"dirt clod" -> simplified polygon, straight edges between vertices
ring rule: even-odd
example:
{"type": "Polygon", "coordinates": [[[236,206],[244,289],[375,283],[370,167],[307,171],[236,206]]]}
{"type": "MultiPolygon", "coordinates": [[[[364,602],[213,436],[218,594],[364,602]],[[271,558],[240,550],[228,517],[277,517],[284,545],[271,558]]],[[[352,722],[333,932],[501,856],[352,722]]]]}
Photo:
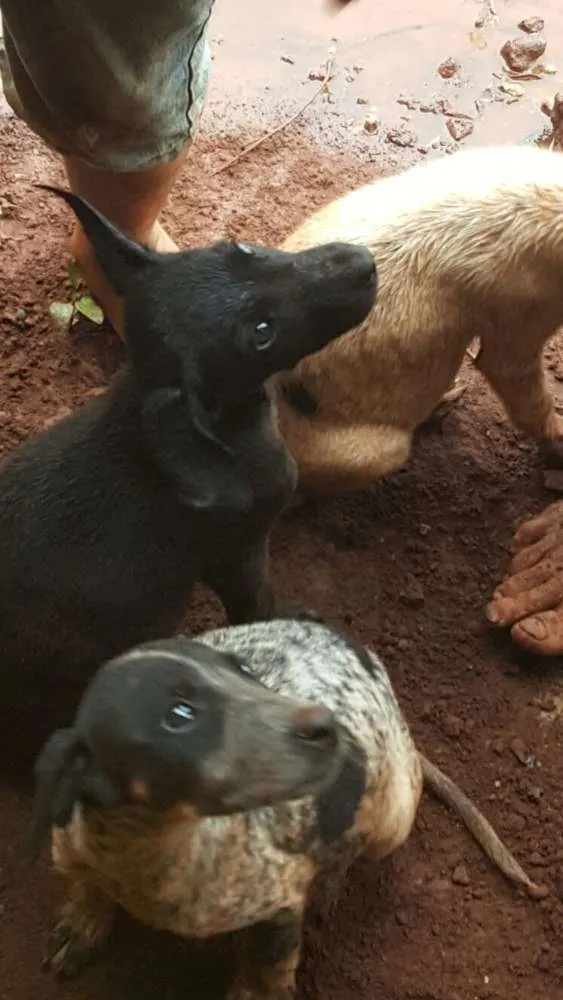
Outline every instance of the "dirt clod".
{"type": "Polygon", "coordinates": [[[502,47],[500,53],[511,70],[518,73],[522,73],[529,69],[543,54],[546,48],[546,41],[544,37],[539,35],[535,35],[527,37],[519,37],[506,41],[502,47]]]}
{"type": "Polygon", "coordinates": [[[460,63],[452,57],[448,57],[438,66],[437,71],[440,76],[445,79],[449,79],[458,73],[460,69],[460,63]]]}
{"type": "Polygon", "coordinates": [[[539,33],[539,32],[543,31],[545,24],[544,19],[538,16],[532,16],[523,19],[518,23],[518,27],[523,31],[529,34],[539,33]]]}
{"type": "Polygon", "coordinates": [[[466,866],[464,863],[459,863],[454,870],[451,877],[453,883],[462,886],[468,886],[472,883],[466,866]]]}
{"type": "Polygon", "coordinates": [[[417,135],[409,129],[404,128],[402,129],[389,129],[386,134],[387,141],[399,147],[409,148],[410,147],[415,147],[417,143],[417,135]]]}
{"type": "Polygon", "coordinates": [[[446,121],[446,127],[451,137],[457,142],[461,141],[471,135],[474,129],[474,125],[472,121],[468,119],[464,119],[453,117],[448,117],[446,121]]]}

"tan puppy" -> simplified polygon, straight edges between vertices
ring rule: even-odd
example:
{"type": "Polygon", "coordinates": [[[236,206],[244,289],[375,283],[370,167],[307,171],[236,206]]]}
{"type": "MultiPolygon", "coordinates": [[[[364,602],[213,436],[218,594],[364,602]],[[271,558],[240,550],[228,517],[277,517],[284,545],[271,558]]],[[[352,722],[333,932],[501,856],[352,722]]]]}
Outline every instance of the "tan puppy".
{"type": "Polygon", "coordinates": [[[410,169],[356,190],[318,211],[284,242],[284,249],[297,250],[334,239],[365,245],[372,251],[378,268],[380,294],[366,322],[272,381],[279,410],[280,429],[299,466],[302,491],[327,492],[360,489],[401,467],[409,458],[414,430],[429,416],[453,381],[470,340],[478,334],[482,347],[476,363],[502,401],[515,426],[533,436],[548,453],[563,457],[562,425],[545,386],[541,350],[563,321],[563,157],[557,153],[526,146],[470,149],[410,169]]]}

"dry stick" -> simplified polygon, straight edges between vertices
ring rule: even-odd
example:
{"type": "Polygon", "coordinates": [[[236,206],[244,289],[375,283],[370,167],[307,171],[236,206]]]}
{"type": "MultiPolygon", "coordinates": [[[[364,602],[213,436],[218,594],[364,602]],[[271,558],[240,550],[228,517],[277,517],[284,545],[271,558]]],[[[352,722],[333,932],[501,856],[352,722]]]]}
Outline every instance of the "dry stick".
{"type": "Polygon", "coordinates": [[[327,61],[324,77],[319,87],[299,109],[288,119],[272,130],[266,133],[258,139],[246,147],[239,153],[225,164],[213,172],[215,176],[229,169],[247,155],[269,139],[287,128],[297,120],[301,115],[320,95],[327,87],[330,82],[333,78],[332,70],[334,65],[334,56],[327,61]]]}

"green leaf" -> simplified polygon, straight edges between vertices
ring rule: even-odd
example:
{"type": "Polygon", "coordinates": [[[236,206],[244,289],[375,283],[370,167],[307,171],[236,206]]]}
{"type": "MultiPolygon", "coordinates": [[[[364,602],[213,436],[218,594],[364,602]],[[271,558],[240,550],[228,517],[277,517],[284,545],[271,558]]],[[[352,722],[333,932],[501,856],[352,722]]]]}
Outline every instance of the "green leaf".
{"type": "Polygon", "coordinates": [[[75,309],[83,316],[96,325],[101,325],[104,321],[104,314],[101,308],[95,303],[91,297],[86,295],[79,298],[75,303],[75,309]]]}
{"type": "Polygon", "coordinates": [[[73,289],[77,290],[84,284],[81,272],[78,264],[76,260],[70,259],[67,265],[67,274],[73,289]]]}
{"type": "Polygon", "coordinates": [[[50,304],[49,309],[50,314],[56,325],[60,329],[68,329],[69,325],[71,321],[74,309],[72,303],[69,303],[56,301],[50,304]]]}

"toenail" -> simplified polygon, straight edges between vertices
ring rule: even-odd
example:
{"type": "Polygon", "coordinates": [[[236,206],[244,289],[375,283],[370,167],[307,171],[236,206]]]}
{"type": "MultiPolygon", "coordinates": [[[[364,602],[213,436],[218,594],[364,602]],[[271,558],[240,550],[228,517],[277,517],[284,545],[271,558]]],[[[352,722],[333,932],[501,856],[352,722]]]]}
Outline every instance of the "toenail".
{"type": "Polygon", "coordinates": [[[486,609],[486,613],[487,617],[491,624],[496,624],[494,625],[500,624],[500,618],[497,610],[496,610],[491,603],[486,609]]]}
{"type": "Polygon", "coordinates": [[[542,640],[546,638],[548,634],[547,628],[544,622],[540,619],[536,617],[532,617],[523,620],[518,623],[520,628],[531,637],[537,640],[542,640]]]}

